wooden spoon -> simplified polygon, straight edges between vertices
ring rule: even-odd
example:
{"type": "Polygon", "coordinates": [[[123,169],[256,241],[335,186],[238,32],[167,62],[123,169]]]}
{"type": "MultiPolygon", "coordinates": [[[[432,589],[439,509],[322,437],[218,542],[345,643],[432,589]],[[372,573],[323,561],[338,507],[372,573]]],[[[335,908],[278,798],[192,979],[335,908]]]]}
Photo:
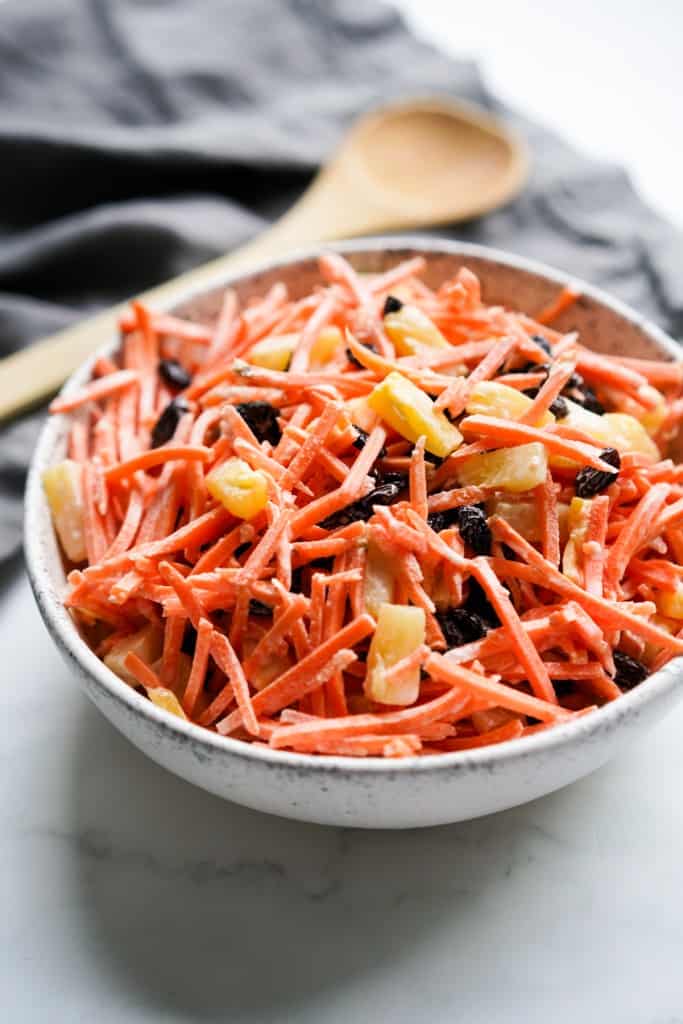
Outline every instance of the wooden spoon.
{"type": "MultiPolygon", "coordinates": [[[[478,109],[445,99],[428,99],[388,105],[364,117],[354,125],[329,163],[325,165],[295,205],[271,228],[239,250],[213,260],[141,295],[142,301],[168,307],[189,288],[197,288],[217,280],[224,271],[273,258],[301,245],[359,235],[451,223],[478,216],[506,202],[520,190],[528,171],[524,146],[494,119],[478,109]]],[[[117,331],[117,319],[127,304],[121,304],[82,321],[0,361],[0,420],[49,397],[84,359],[117,331]]]]}

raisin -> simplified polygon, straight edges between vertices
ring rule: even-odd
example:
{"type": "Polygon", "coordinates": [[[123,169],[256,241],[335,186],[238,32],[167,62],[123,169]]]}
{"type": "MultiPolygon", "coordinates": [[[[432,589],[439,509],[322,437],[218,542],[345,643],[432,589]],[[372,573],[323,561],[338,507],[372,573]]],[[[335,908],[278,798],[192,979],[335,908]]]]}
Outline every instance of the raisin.
{"type": "Polygon", "coordinates": [[[366,496],[348,505],[324,519],[317,525],[326,530],[332,530],[349,525],[357,521],[366,521],[373,515],[373,505],[390,505],[395,501],[401,488],[397,484],[389,483],[384,483],[376,487],[366,496]]]}
{"type": "Polygon", "coordinates": [[[501,622],[495,610],[491,604],[485,591],[479,582],[471,576],[468,582],[468,594],[463,606],[478,616],[491,628],[500,626],[501,622]]]}
{"type": "Polygon", "coordinates": [[[277,445],[281,438],[281,431],[278,421],[278,410],[269,403],[257,400],[238,404],[234,407],[250,428],[259,441],[268,441],[273,446],[277,445]]]}
{"type": "Polygon", "coordinates": [[[613,448],[606,448],[599,454],[602,460],[615,467],[615,473],[602,471],[586,466],[581,469],[576,477],[575,487],[577,498],[591,498],[610,485],[617,479],[621,463],[620,456],[617,450],[613,448]]]}
{"type": "Polygon", "coordinates": [[[403,306],[403,302],[396,297],[390,294],[386,299],[383,308],[383,316],[400,311],[403,306]]]}
{"type": "MultiPolygon", "coordinates": [[[[354,424],[354,428],[358,434],[352,443],[355,448],[362,450],[367,442],[369,436],[367,432],[354,424]]],[[[382,447],[379,452],[377,458],[384,458],[387,453],[386,448],[382,447]]]]}
{"type": "Polygon", "coordinates": [[[269,617],[273,615],[273,611],[272,607],[256,599],[250,599],[249,606],[249,614],[261,617],[269,617]]]}
{"type": "Polygon", "coordinates": [[[408,486],[408,478],[406,474],[391,471],[383,472],[376,470],[370,471],[375,478],[377,486],[388,484],[395,484],[402,490],[408,486]]]}
{"type": "Polygon", "coordinates": [[[456,515],[456,521],[463,541],[470,546],[477,555],[489,555],[491,550],[492,537],[485,512],[479,505],[464,505],[455,509],[456,515]]]}
{"type": "Polygon", "coordinates": [[[648,675],[648,669],[639,661],[625,653],[619,650],[614,650],[613,655],[616,670],[614,680],[622,691],[628,691],[644,681],[648,675]]]}
{"type": "Polygon", "coordinates": [[[434,454],[425,449],[424,452],[424,457],[425,461],[435,466],[435,467],[439,467],[445,460],[445,459],[434,454]]]}
{"type": "MultiPolygon", "coordinates": [[[[366,369],[364,365],[360,362],[350,349],[346,348],[345,352],[348,360],[351,364],[362,370],[366,369]]],[[[363,347],[367,348],[371,351],[376,352],[376,348],[374,344],[370,343],[362,343],[363,347]]]]}
{"type": "Polygon", "coordinates": [[[181,398],[173,398],[162,412],[151,433],[151,447],[156,448],[168,442],[173,436],[182,415],[189,411],[189,406],[185,400],[181,398]]]}
{"type": "Polygon", "coordinates": [[[459,511],[456,508],[433,512],[428,515],[428,524],[435,532],[440,533],[441,531],[457,525],[458,519],[457,512],[459,511]]]}
{"type": "Polygon", "coordinates": [[[569,411],[566,400],[561,396],[557,396],[549,406],[549,411],[558,419],[563,419],[568,415],[569,411]]]}
{"type": "Polygon", "coordinates": [[[481,617],[465,608],[449,608],[444,611],[436,611],[436,618],[443,633],[448,649],[479,640],[486,635],[488,627],[481,617]]]}
{"type": "Polygon", "coordinates": [[[531,336],[531,340],[537,345],[545,351],[547,355],[552,356],[552,350],[550,344],[547,339],[543,336],[538,334],[531,336]]]}
{"type": "Polygon", "coordinates": [[[594,392],[585,382],[584,378],[579,373],[573,373],[563,390],[563,395],[587,410],[599,415],[604,415],[605,409],[597,398],[594,392]]]}
{"type": "Polygon", "coordinates": [[[191,376],[183,366],[175,359],[162,359],[159,363],[158,369],[161,377],[169,386],[177,390],[182,390],[188,387],[191,383],[191,376]]]}
{"type": "Polygon", "coordinates": [[[188,623],[185,628],[181,645],[181,651],[186,654],[192,656],[195,652],[197,637],[197,631],[188,623]]]}

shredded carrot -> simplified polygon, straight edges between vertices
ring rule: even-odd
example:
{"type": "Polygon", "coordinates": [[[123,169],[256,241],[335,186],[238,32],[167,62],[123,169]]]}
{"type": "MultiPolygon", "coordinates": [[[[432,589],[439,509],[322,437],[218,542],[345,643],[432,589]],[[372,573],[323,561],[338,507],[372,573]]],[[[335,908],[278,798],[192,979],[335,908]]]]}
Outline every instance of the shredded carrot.
{"type": "Polygon", "coordinates": [[[293,299],[281,281],[244,303],[228,288],[215,322],[198,323],[136,303],[121,319],[121,353],[95,359],[90,384],[52,404],[51,411],[69,414],[66,509],[56,525],[76,529],[85,557],[68,571],[67,606],[90,637],[99,657],[121,652],[127,680],[179,697],[189,720],[240,741],[306,754],[389,758],[437,756],[524,738],[621,698],[624,655],[637,659],[644,677],[683,651],[683,631],[675,614],[683,587],[683,468],[668,457],[667,446],[683,423],[683,364],[602,355],[585,346],[584,339],[546,326],[579,298],[575,288],[565,288],[537,315],[485,303],[477,277],[466,266],[435,288],[423,281],[424,258],[410,258],[379,274],[362,275],[341,255],[329,252],[320,260],[320,286],[293,299]],[[534,442],[547,450],[545,480],[531,464],[512,483],[483,469],[476,485],[461,486],[466,460],[489,451],[518,468],[519,446],[534,442]],[[385,331],[383,310],[415,318],[414,308],[441,333],[437,348],[418,343],[405,352],[385,331]],[[529,405],[491,396],[490,414],[464,415],[477,383],[493,380],[532,397],[529,405]],[[422,610],[425,630],[392,666],[377,653],[404,638],[403,605],[422,610]],[[255,343],[290,335],[290,368],[259,367],[255,343]],[[390,380],[368,405],[369,395],[395,371],[421,392],[413,408],[392,408],[390,380]],[[217,501],[206,477],[232,459],[245,466],[244,479],[217,501]],[[158,638],[148,662],[123,645],[147,623],[158,638]],[[160,359],[178,359],[191,380],[179,395],[162,376],[160,359]],[[447,417],[464,436],[435,466],[431,441],[448,437],[447,417]],[[577,408],[592,389],[607,413],[600,429],[577,408]],[[399,709],[407,673],[420,678],[413,704],[399,709]],[[618,466],[607,463],[609,446],[619,450],[618,466]],[[372,664],[375,697],[369,698],[368,663],[372,664]]]}

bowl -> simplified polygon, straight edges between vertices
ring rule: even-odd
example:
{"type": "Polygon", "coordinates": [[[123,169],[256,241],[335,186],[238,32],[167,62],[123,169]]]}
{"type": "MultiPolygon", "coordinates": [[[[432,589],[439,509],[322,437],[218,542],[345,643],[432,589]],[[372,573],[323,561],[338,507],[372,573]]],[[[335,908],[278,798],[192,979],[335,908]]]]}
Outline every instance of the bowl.
{"type": "MultiPolygon", "coordinates": [[[[304,755],[254,746],[216,734],[170,715],[136,693],[102,663],[84,641],[62,603],[66,587],[65,574],[41,486],[41,473],[65,454],[67,418],[57,416],[46,423],[34,454],[26,490],[25,547],[29,576],[42,617],[64,658],[89,698],[121,733],[155,762],[215,795],[265,812],[321,824],[370,828],[402,828],[428,826],[465,820],[518,805],[554,791],[592,772],[664,715],[682,694],[683,659],[675,659],[634,690],[588,715],[531,736],[480,749],[398,761],[304,755]]],[[[480,277],[486,302],[507,304],[532,313],[546,304],[568,280],[562,273],[509,254],[482,247],[427,238],[377,238],[335,245],[359,271],[381,272],[400,261],[421,253],[427,261],[426,278],[436,284],[466,264],[480,277]]],[[[585,342],[599,351],[670,360],[681,359],[677,345],[653,324],[599,290],[579,283],[584,294],[557,325],[580,330],[585,342]]],[[[174,313],[208,322],[218,314],[222,290],[229,284],[242,299],[262,293],[278,279],[285,281],[294,297],[308,292],[318,279],[315,251],[306,251],[241,274],[224,275],[200,292],[187,294],[173,306],[174,313]]],[[[95,356],[70,377],[62,393],[70,393],[86,383],[95,356]]],[[[114,337],[98,354],[115,350],[119,340],[114,337]]]]}

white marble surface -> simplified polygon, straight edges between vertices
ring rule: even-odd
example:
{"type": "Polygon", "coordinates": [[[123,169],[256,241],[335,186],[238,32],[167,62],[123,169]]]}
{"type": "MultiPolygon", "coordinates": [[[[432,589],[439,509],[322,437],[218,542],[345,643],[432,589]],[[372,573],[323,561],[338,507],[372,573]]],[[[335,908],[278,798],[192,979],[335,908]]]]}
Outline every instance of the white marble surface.
{"type": "Polygon", "coordinates": [[[19,571],[0,597],[0,649],[4,654],[0,706],[5,727],[0,753],[0,1020],[13,1024],[28,1022],[203,1022],[347,1024],[350,1020],[474,1024],[569,1024],[577,1019],[605,1024],[683,1024],[682,917],[683,809],[680,791],[682,709],[617,762],[574,787],[519,809],[470,823],[424,831],[372,833],[308,826],[268,817],[219,801],[170,776],[129,746],[81,696],[52,647],[19,571]]]}
{"type": "MultiPolygon", "coordinates": [[[[5,733],[0,748],[0,1020],[9,1024],[201,1022],[343,1024],[353,1021],[495,1024],[683,1024],[683,893],[683,801],[680,794],[683,707],[636,747],[589,780],[529,806],[468,824],[410,833],[350,832],[289,823],[223,803],[176,780],[132,750],[77,692],[43,628],[19,568],[0,582],[0,710],[5,733]]],[[[571,4],[444,3],[440,0],[401,0],[420,27],[454,50],[480,50],[490,81],[539,117],[558,117],[575,141],[627,162],[647,194],[682,223],[681,150],[668,139],[678,122],[682,72],[679,59],[681,3],[604,2],[591,32],[584,27],[597,6],[584,0],[571,4]],[[584,53],[548,39],[577,40],[584,53]]]]}

